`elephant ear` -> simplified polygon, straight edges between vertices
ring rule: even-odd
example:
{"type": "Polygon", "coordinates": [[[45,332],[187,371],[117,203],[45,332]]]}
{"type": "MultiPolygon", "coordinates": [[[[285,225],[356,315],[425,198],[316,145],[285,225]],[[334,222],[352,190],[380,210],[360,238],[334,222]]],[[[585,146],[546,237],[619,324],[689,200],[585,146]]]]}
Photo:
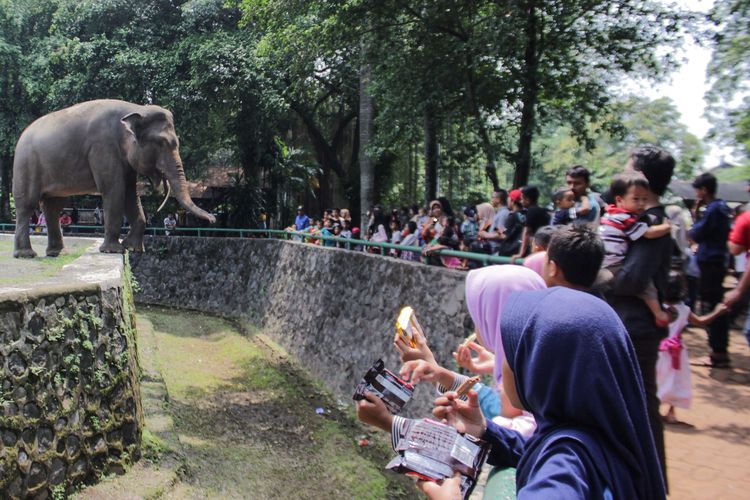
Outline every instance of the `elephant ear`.
{"type": "Polygon", "coordinates": [[[127,133],[131,134],[136,141],[139,139],[140,134],[143,120],[143,116],[137,112],[133,112],[125,116],[120,120],[124,127],[127,133]]]}

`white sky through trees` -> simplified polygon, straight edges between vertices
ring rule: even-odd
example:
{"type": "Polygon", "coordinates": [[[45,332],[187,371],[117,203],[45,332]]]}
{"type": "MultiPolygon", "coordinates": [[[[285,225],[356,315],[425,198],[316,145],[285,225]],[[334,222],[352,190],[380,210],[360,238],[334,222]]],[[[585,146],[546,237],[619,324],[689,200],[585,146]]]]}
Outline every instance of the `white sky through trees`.
{"type": "MultiPolygon", "coordinates": [[[[687,38],[678,58],[682,61],[682,65],[661,84],[641,86],[644,96],[653,99],[664,97],[670,97],[681,114],[682,122],[687,126],[689,131],[703,140],[707,148],[707,153],[704,159],[704,169],[709,169],[718,165],[723,158],[732,163],[732,151],[728,148],[721,148],[707,141],[706,137],[711,125],[704,115],[706,104],[704,96],[709,87],[706,77],[706,69],[711,57],[711,46],[705,41],[702,46],[698,44],[692,38],[687,38]]],[[[680,7],[700,12],[707,13],[714,4],[714,0],[677,0],[676,2],[680,7]]]]}

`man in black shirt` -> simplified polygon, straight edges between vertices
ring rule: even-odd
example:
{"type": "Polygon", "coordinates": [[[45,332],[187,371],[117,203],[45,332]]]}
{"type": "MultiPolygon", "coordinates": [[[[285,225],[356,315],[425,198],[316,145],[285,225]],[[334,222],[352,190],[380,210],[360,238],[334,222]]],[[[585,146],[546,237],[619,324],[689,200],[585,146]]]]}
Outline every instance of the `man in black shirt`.
{"type": "Polygon", "coordinates": [[[539,192],[538,188],[531,186],[522,187],[522,202],[525,212],[525,221],[520,250],[514,257],[525,257],[531,247],[531,242],[537,230],[541,227],[550,224],[550,215],[546,210],[538,206],[539,192]]]}
{"type": "MultiPolygon", "coordinates": [[[[667,328],[655,326],[653,317],[645,303],[637,297],[651,281],[655,284],[660,300],[666,288],[672,253],[672,238],[668,235],[653,239],[641,238],[632,243],[622,268],[615,279],[607,300],[620,317],[630,336],[637,355],[641,371],[651,427],[664,474],[665,486],[667,482],[663,427],[659,409],[656,381],[656,365],[660,341],[668,335],[667,328]]],[[[667,152],[655,146],[643,146],[632,150],[625,171],[639,171],[649,180],[649,191],[645,212],[641,219],[652,225],[661,223],[667,218],[660,200],[671,179],[675,164],[674,158],[667,152]]]]}

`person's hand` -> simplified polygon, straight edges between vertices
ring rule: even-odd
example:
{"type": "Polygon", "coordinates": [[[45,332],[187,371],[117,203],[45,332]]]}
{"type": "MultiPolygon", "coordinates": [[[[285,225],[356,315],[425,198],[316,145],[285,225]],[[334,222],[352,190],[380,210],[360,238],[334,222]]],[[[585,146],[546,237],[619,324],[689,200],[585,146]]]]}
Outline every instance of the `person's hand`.
{"type": "Polygon", "coordinates": [[[733,307],[742,297],[743,294],[736,288],[724,295],[723,301],[723,305],[729,308],[733,307]]]}
{"type": "Polygon", "coordinates": [[[477,438],[481,438],[486,430],[486,420],[481,411],[478,401],[478,394],[474,391],[469,391],[467,401],[459,400],[455,392],[448,392],[434,401],[434,407],[432,412],[435,417],[446,422],[460,432],[465,434],[469,434],[477,438]]]}
{"type": "Polygon", "coordinates": [[[416,347],[411,347],[410,343],[399,335],[397,335],[393,345],[399,353],[402,364],[414,360],[424,360],[430,363],[436,364],[435,358],[432,352],[428,346],[425,337],[415,329],[416,330],[412,333],[412,337],[416,343],[416,347]]]}
{"type": "Polygon", "coordinates": [[[495,355],[475,342],[470,342],[466,345],[460,345],[456,352],[452,353],[453,357],[461,367],[477,374],[493,374],[495,363],[495,355]],[[472,356],[472,351],[477,354],[477,358],[472,356]]]}
{"type": "Polygon", "coordinates": [[[356,402],[356,408],[357,418],[364,423],[381,429],[390,433],[393,420],[393,416],[388,410],[382,400],[370,392],[365,392],[365,399],[356,402]]]}
{"type": "Polygon", "coordinates": [[[714,314],[720,315],[723,314],[727,313],[729,310],[729,306],[723,303],[718,303],[712,312],[714,314]]]}
{"type": "Polygon", "coordinates": [[[439,483],[432,481],[419,480],[416,484],[419,489],[431,500],[461,500],[460,485],[461,478],[460,473],[456,472],[453,477],[446,479],[439,483]]]}
{"type": "MultiPolygon", "coordinates": [[[[434,361],[430,362],[421,359],[405,362],[400,371],[401,377],[413,384],[416,384],[424,381],[429,382],[440,383],[447,373],[445,369],[441,367],[434,361]]],[[[452,380],[452,373],[450,377],[452,380]]]]}
{"type": "Polygon", "coordinates": [[[510,257],[512,263],[517,259],[523,258],[521,257],[523,256],[519,253],[520,254],[515,254],[510,257]]]}

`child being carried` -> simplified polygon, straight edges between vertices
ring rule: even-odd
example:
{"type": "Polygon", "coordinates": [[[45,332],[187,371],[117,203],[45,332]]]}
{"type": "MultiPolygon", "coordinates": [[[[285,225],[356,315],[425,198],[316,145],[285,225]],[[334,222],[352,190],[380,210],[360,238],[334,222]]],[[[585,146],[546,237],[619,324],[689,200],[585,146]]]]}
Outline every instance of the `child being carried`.
{"type": "MultiPolygon", "coordinates": [[[[649,190],[648,180],[641,174],[633,172],[615,175],[610,186],[610,194],[616,204],[607,206],[606,213],[602,218],[599,229],[605,248],[605,255],[597,285],[606,289],[621,269],[630,247],[630,243],[641,238],[654,239],[670,234],[671,228],[668,222],[651,226],[638,218],[643,214],[649,190]]],[[[638,297],[644,301],[654,316],[657,326],[666,327],[670,322],[670,316],[662,308],[659,302],[656,288],[651,281],[648,286],[638,297]]]]}

